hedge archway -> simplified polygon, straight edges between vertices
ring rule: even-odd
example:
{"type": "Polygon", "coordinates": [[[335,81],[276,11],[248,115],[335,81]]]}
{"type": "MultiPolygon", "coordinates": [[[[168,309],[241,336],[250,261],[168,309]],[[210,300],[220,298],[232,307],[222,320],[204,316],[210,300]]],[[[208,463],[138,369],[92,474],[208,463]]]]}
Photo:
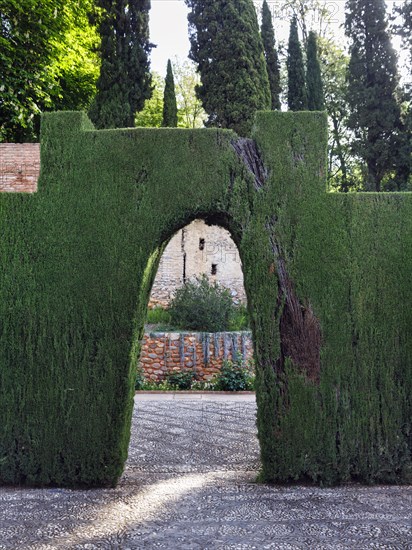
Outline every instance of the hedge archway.
{"type": "Polygon", "coordinates": [[[78,485],[115,485],[123,470],[129,440],[133,390],[133,366],[138,350],[133,344],[141,332],[151,284],[164,245],[175,232],[195,218],[203,218],[229,229],[241,255],[254,339],[257,374],[258,427],[262,461],[262,481],[284,481],[308,478],[316,482],[335,483],[353,478],[371,481],[411,481],[411,418],[412,368],[411,312],[412,206],[410,193],[341,195],[325,193],[327,119],[323,113],[258,113],[251,140],[241,139],[228,130],[133,129],[96,131],[83,113],[54,113],[43,116],[39,192],[33,196],[5,194],[0,195],[0,326],[0,478],[3,483],[78,485]]]}

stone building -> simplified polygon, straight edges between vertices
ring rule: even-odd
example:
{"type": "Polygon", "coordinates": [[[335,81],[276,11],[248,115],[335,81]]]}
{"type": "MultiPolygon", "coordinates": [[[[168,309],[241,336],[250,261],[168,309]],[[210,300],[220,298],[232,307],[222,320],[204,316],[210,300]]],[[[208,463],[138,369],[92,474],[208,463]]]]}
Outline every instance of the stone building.
{"type": "Polygon", "coordinates": [[[162,257],[152,291],[150,303],[151,306],[160,305],[164,306],[168,304],[175,290],[181,286],[187,281],[206,273],[211,282],[215,281],[229,289],[235,303],[246,303],[246,298],[243,283],[243,276],[241,263],[238,250],[228,231],[219,226],[207,226],[203,220],[196,220],[176,234],[166,248],[162,257]]]}

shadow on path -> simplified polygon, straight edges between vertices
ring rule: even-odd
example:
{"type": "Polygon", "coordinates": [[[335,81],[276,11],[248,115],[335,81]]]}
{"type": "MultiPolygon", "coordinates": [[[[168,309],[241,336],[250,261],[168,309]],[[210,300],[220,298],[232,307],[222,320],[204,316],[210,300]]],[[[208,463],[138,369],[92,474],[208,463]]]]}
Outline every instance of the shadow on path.
{"type": "Polygon", "coordinates": [[[256,436],[254,400],[216,397],[170,399],[153,395],[137,397],[127,467],[117,489],[78,491],[53,489],[37,490],[0,488],[0,549],[17,549],[34,548],[42,550],[63,548],[114,549],[164,548],[171,549],[242,549],[257,548],[286,549],[365,549],[369,548],[412,549],[412,487],[364,487],[355,485],[331,489],[307,487],[280,488],[254,484],[259,465],[259,449],[256,436]]]}

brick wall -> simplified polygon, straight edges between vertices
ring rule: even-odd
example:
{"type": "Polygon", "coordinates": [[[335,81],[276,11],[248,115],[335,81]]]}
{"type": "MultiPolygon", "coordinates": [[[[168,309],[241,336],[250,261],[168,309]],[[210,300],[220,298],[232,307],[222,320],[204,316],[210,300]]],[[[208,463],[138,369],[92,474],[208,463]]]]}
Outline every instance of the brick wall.
{"type": "Polygon", "coordinates": [[[0,143],[0,192],[19,192],[32,193],[37,190],[37,183],[40,171],[40,146],[38,143],[32,144],[16,144],[0,143]]]}
{"type": "Polygon", "coordinates": [[[147,378],[154,381],[162,381],[168,372],[194,370],[199,380],[207,381],[214,377],[219,371],[224,360],[242,359],[246,362],[253,358],[253,346],[250,332],[230,332],[213,334],[195,333],[146,333],[143,340],[140,361],[140,366],[147,378]]]}

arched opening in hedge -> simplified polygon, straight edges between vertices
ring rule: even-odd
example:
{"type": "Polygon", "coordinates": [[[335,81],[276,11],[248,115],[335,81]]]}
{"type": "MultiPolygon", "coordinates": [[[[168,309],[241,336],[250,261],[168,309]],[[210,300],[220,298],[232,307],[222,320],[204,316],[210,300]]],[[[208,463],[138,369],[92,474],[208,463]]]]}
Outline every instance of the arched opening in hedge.
{"type": "Polygon", "coordinates": [[[247,303],[240,253],[228,230],[218,225],[208,225],[201,219],[196,219],[175,233],[165,246],[151,290],[146,322],[137,369],[137,389],[156,388],[156,383],[167,381],[181,389],[188,389],[192,386],[197,389],[253,390],[253,343],[248,320],[247,303]],[[234,373],[234,381],[230,386],[219,376],[223,366],[234,373]]]}
{"type": "Polygon", "coordinates": [[[411,481],[411,448],[412,340],[409,336],[412,319],[410,280],[412,241],[410,194],[326,194],[327,119],[325,113],[257,113],[251,139],[241,139],[229,130],[133,129],[96,131],[83,113],[46,114],[42,124],[41,171],[38,193],[29,196],[5,194],[0,195],[0,419],[0,482],[9,483],[75,485],[114,485],[122,473],[128,447],[135,380],[133,365],[143,332],[150,292],[164,246],[176,232],[198,217],[227,229],[239,249],[254,341],[258,433],[261,450],[262,481],[308,479],[331,484],[354,477],[370,481],[411,481]]]}

